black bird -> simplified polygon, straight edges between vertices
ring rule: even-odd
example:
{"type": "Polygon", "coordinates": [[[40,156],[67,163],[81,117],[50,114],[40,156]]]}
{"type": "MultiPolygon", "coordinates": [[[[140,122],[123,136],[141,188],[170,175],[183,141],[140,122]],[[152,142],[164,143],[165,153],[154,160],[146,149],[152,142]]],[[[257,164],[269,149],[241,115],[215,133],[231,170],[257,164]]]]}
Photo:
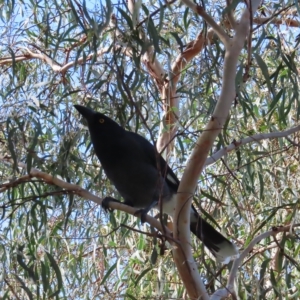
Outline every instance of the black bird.
{"type": "MultiPolygon", "coordinates": [[[[126,204],[141,209],[142,213],[141,217],[145,214],[152,208],[159,208],[158,200],[162,199],[163,203],[163,212],[173,217],[176,203],[175,198],[180,182],[177,177],[160,154],[157,153],[154,146],[147,140],[143,137],[133,132],[127,131],[110,118],[101,113],[96,112],[84,106],[74,105],[78,111],[87,121],[92,143],[96,154],[107,176],[124,199],[126,204]]],[[[228,262],[230,257],[237,254],[237,247],[212,227],[212,226],[199,216],[195,208],[191,206],[191,220],[190,229],[216,257],[219,261],[228,262]]],[[[113,200],[109,196],[107,200],[113,200]]]]}

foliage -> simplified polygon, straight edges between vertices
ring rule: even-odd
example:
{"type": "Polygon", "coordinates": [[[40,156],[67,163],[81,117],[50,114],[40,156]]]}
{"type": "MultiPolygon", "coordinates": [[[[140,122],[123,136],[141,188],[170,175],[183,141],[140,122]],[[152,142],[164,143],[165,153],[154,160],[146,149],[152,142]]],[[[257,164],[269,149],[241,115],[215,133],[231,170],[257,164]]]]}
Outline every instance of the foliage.
{"type": "MultiPolygon", "coordinates": [[[[100,197],[108,195],[119,197],[105,175],[94,153],[83,121],[73,108],[73,104],[82,104],[105,113],[127,128],[155,140],[171,126],[164,118],[165,108],[161,82],[171,82],[173,63],[201,33],[208,38],[210,26],[182,3],[173,1],[169,4],[152,1],[141,3],[138,21],[133,18],[126,3],[62,1],[3,2],[1,12],[0,81],[0,140],[1,212],[0,247],[1,266],[0,297],[6,299],[184,299],[185,291],[173,261],[170,247],[159,239],[140,232],[152,232],[148,224],[141,224],[137,218],[120,211],[107,214],[96,204],[80,197],[73,192],[28,175],[32,167],[70,183],[76,184],[100,197]],[[159,80],[153,67],[155,59],[166,72],[159,80]],[[144,55],[150,48],[155,52],[150,61],[145,62],[144,55]]],[[[243,145],[205,169],[199,178],[194,200],[205,216],[231,238],[243,250],[254,237],[274,226],[298,223],[299,191],[299,134],[295,133],[287,138],[268,139],[243,145]]],[[[251,44],[246,43],[239,60],[236,78],[236,94],[229,117],[210,154],[248,136],[286,130],[297,125],[299,118],[299,50],[297,34],[299,7],[296,1],[265,2],[253,19],[251,44]],[[264,13],[270,19],[264,22],[264,13]]],[[[181,77],[176,87],[179,104],[172,109],[179,115],[177,132],[169,161],[176,174],[181,177],[188,158],[206,124],[210,120],[221,91],[225,48],[215,35],[207,46],[181,70],[181,77]]],[[[244,262],[237,277],[237,294],[242,299],[277,299],[299,297],[299,243],[297,234],[288,233],[262,240],[244,262]]],[[[210,293],[226,285],[230,265],[222,267],[209,257],[199,241],[193,241],[194,254],[201,275],[210,293]]],[[[205,9],[230,35],[232,31],[224,17],[231,9],[238,18],[245,7],[241,1],[234,1],[227,9],[222,1],[206,2],[205,9]]]]}

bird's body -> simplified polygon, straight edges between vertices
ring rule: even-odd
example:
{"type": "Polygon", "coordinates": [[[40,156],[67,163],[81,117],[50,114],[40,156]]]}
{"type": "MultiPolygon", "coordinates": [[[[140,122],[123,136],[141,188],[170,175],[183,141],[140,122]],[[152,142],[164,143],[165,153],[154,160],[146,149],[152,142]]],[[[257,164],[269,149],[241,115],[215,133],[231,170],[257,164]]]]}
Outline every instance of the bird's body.
{"type": "MultiPolygon", "coordinates": [[[[173,217],[175,209],[175,198],[179,184],[179,180],[166,162],[151,143],[143,137],[133,132],[127,131],[120,126],[114,121],[103,114],[95,112],[83,106],[75,105],[75,107],[87,120],[93,146],[103,168],[107,176],[124,199],[126,204],[141,209],[146,213],[153,207],[159,208],[159,201],[161,200],[163,204],[162,208],[164,213],[166,213],[173,217]]],[[[218,232],[208,223],[200,217],[193,205],[191,211],[191,231],[198,236],[219,260],[223,260],[229,257],[237,254],[236,247],[218,232]]]]}
{"type": "Polygon", "coordinates": [[[107,176],[124,199],[126,204],[139,208],[146,208],[151,206],[155,201],[158,202],[160,196],[164,199],[171,198],[176,191],[176,187],[170,187],[163,178],[162,173],[164,170],[159,171],[156,167],[156,155],[154,147],[145,139],[141,136],[135,133],[126,131],[118,125],[115,131],[110,131],[111,135],[101,134],[101,132],[91,133],[91,139],[96,153],[107,176]],[[143,150],[148,147],[148,151],[143,150]]]}

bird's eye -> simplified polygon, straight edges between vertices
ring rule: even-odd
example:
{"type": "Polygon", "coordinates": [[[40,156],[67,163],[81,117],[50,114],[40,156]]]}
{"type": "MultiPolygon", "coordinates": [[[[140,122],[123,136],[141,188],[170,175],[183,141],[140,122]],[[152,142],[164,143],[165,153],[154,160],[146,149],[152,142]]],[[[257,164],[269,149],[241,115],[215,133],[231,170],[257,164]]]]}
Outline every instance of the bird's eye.
{"type": "Polygon", "coordinates": [[[99,123],[103,124],[105,121],[103,118],[100,118],[99,121],[99,123]]]}

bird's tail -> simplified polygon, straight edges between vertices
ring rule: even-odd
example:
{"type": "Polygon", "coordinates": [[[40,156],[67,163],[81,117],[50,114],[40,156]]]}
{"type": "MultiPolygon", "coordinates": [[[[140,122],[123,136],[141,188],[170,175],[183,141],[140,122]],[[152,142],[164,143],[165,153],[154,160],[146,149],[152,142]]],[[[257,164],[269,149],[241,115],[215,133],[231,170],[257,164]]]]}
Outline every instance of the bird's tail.
{"type": "Polygon", "coordinates": [[[238,250],[236,246],[215,229],[208,223],[203,219],[200,216],[194,208],[192,208],[191,222],[190,227],[191,231],[203,242],[205,246],[209,249],[219,262],[228,263],[231,257],[238,255],[238,250]]]}

